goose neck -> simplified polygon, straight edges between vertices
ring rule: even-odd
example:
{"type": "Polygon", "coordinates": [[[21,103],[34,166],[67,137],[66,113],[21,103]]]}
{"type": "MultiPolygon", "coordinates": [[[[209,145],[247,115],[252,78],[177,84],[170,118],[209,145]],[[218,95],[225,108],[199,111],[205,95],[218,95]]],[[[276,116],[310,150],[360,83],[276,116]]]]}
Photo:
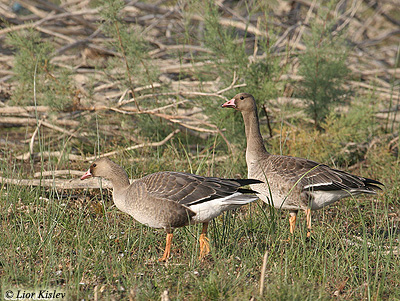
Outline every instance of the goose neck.
{"type": "Polygon", "coordinates": [[[260,131],[258,115],[256,110],[250,112],[242,112],[243,117],[245,126],[245,130],[247,142],[247,147],[246,152],[247,156],[256,156],[262,154],[268,154],[268,153],[264,145],[262,136],[260,131]]]}
{"type": "Polygon", "coordinates": [[[121,167],[116,164],[112,164],[110,169],[109,170],[107,175],[105,178],[111,181],[113,188],[113,190],[119,192],[119,191],[123,191],[127,188],[129,187],[130,183],[129,178],[125,170],[121,167]]]}
{"type": "Polygon", "coordinates": [[[118,209],[122,210],[120,211],[126,212],[126,197],[127,189],[129,188],[130,184],[128,176],[125,171],[121,168],[121,170],[113,170],[110,174],[109,180],[112,182],[113,190],[113,200],[118,209]]]}

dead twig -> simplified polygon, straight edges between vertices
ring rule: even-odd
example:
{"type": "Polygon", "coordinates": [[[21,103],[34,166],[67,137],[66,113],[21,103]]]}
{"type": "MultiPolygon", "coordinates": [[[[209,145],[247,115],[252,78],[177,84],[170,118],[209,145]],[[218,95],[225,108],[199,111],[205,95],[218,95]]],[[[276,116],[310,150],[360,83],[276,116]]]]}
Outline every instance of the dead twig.
{"type": "Polygon", "coordinates": [[[25,161],[30,159],[31,158],[39,157],[39,156],[47,159],[50,158],[59,158],[63,156],[68,160],[73,161],[83,161],[86,159],[81,156],[72,154],[63,154],[63,152],[57,151],[51,152],[45,151],[43,151],[39,153],[34,153],[28,152],[24,154],[15,157],[15,159],[25,161]]]}
{"type": "Polygon", "coordinates": [[[8,184],[20,186],[36,186],[52,188],[63,189],[94,189],[102,187],[103,188],[112,188],[111,182],[103,179],[101,183],[98,178],[91,178],[81,182],[80,178],[72,179],[68,180],[54,179],[23,179],[5,178],[0,175],[0,182],[3,184],[8,184]]]}
{"type": "Polygon", "coordinates": [[[46,106],[27,106],[23,107],[19,106],[8,106],[4,107],[1,107],[0,110],[0,115],[3,114],[17,114],[17,115],[21,114],[25,114],[37,112],[43,113],[48,112],[50,111],[50,107],[46,106]]]}
{"type": "MultiPolygon", "coordinates": [[[[35,117],[30,118],[12,117],[0,117],[0,124],[12,126],[15,125],[21,126],[26,125],[37,125],[37,121],[33,118],[35,117]]],[[[54,125],[48,122],[43,120],[42,125],[49,128],[77,138],[81,137],[80,136],[70,131],[64,129],[56,125],[54,125]]],[[[62,124],[70,124],[75,126],[79,124],[78,122],[68,121],[62,121],[60,120],[55,122],[62,124]]]]}
{"type": "Polygon", "coordinates": [[[267,121],[267,125],[269,130],[270,138],[272,138],[273,137],[272,130],[271,126],[268,112],[266,106],[264,105],[266,104],[262,105],[263,110],[265,114],[267,121]]]}
{"type": "Polygon", "coordinates": [[[33,132],[32,136],[30,140],[29,147],[29,154],[32,155],[33,153],[34,141],[36,136],[43,121],[44,120],[39,120],[36,128],[35,129],[34,134],[33,132]]]}
{"type": "Polygon", "coordinates": [[[64,175],[71,176],[71,175],[78,176],[82,176],[83,174],[83,172],[82,171],[72,170],[53,170],[55,171],[50,171],[36,172],[34,175],[35,178],[40,177],[53,177],[66,176],[64,175]]]}
{"type": "Polygon", "coordinates": [[[149,147],[155,147],[163,145],[168,141],[175,135],[181,131],[178,129],[176,129],[161,141],[152,143],[145,143],[137,145],[131,146],[130,147],[115,151],[106,153],[99,156],[91,156],[86,158],[86,161],[91,161],[96,159],[99,157],[108,157],[126,151],[128,151],[141,148],[148,146],[149,147]]]}
{"type": "Polygon", "coordinates": [[[262,297],[264,293],[264,285],[266,269],[268,257],[269,253],[267,249],[263,257],[263,262],[261,270],[260,283],[260,296],[262,297]]]}

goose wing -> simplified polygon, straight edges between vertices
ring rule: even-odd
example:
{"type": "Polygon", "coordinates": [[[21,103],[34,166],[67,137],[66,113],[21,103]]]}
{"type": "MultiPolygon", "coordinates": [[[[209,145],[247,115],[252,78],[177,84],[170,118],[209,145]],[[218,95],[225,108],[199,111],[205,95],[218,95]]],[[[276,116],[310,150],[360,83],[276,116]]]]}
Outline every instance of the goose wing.
{"type": "MultiPolygon", "coordinates": [[[[255,193],[251,190],[241,188],[241,186],[256,183],[261,183],[261,181],[244,179],[227,179],[208,177],[204,177],[187,173],[175,172],[161,172],[149,175],[141,179],[141,180],[146,186],[147,193],[187,206],[211,201],[215,199],[226,198],[236,193],[240,195],[247,193],[255,193]]],[[[246,196],[245,199],[251,196],[246,196]]]]}
{"type": "Polygon", "coordinates": [[[348,173],[347,172],[331,168],[324,164],[317,163],[317,162],[301,158],[285,156],[272,156],[271,160],[276,173],[294,183],[298,183],[303,190],[311,190],[316,191],[320,190],[324,191],[347,190],[351,192],[366,193],[374,194],[376,190],[382,189],[377,185],[383,185],[381,182],[348,173]]]}

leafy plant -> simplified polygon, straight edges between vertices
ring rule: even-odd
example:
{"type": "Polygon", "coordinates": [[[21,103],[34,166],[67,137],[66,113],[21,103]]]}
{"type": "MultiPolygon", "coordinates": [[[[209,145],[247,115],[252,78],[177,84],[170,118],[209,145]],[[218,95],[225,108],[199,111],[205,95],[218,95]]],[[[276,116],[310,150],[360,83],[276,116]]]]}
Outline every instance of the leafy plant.
{"type": "Polygon", "coordinates": [[[300,65],[299,68],[299,75],[303,75],[304,79],[299,85],[297,91],[297,96],[304,99],[307,105],[306,111],[314,121],[317,128],[320,128],[321,123],[325,118],[333,107],[338,105],[344,101],[347,91],[343,84],[349,74],[349,70],[346,65],[347,51],[343,36],[339,34],[334,34],[332,30],[334,23],[333,21],[326,21],[321,25],[314,21],[311,25],[311,35],[304,38],[304,42],[307,46],[305,51],[299,58],[300,65]]]}
{"type": "Polygon", "coordinates": [[[70,73],[65,70],[58,70],[50,61],[52,57],[53,47],[50,42],[43,40],[38,32],[33,29],[29,29],[25,31],[9,34],[6,41],[16,50],[14,69],[16,79],[19,83],[15,92],[12,97],[12,103],[20,105],[34,105],[34,95],[36,92],[37,105],[47,105],[57,110],[65,110],[72,106],[72,94],[73,88],[70,79],[70,73]]]}
{"type": "Polygon", "coordinates": [[[231,82],[235,71],[239,76],[245,73],[244,67],[247,66],[247,56],[245,50],[245,43],[238,40],[239,35],[232,30],[222,26],[219,21],[220,19],[220,15],[217,7],[214,2],[207,1],[204,14],[205,14],[204,19],[205,28],[203,37],[205,46],[213,51],[213,55],[211,59],[217,63],[219,74],[223,76],[225,81],[227,82],[231,82]]]}
{"type": "MultiPolygon", "coordinates": [[[[123,15],[121,11],[124,6],[124,2],[119,0],[105,0],[100,2],[101,6],[100,13],[104,20],[103,29],[106,35],[112,38],[108,46],[116,50],[123,57],[116,57],[109,60],[108,71],[115,70],[116,67],[123,67],[124,73],[109,72],[109,76],[120,83],[122,90],[129,88],[133,97],[135,98],[135,94],[134,90],[137,85],[151,85],[154,93],[154,81],[157,80],[158,73],[150,61],[149,50],[149,43],[144,39],[141,28],[137,26],[128,26],[123,19],[123,15]]],[[[135,101],[136,106],[139,110],[139,104],[135,101]]]]}

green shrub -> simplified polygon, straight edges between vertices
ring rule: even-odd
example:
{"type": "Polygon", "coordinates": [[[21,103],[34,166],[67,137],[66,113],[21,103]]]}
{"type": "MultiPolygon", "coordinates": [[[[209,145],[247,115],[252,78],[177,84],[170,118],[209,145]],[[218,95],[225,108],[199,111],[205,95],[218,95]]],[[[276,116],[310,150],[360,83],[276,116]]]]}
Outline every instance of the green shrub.
{"type": "Polygon", "coordinates": [[[356,99],[353,105],[349,110],[342,114],[331,112],[321,124],[322,132],[315,128],[306,130],[300,126],[295,128],[283,125],[279,132],[275,130],[279,138],[269,140],[271,153],[279,153],[281,147],[284,155],[288,155],[302,157],[329,164],[341,168],[351,165],[364,160],[369,150],[369,144],[375,136],[379,136],[380,126],[379,120],[374,117],[374,111],[372,106],[367,105],[364,98],[362,102],[356,99]]]}
{"type": "Polygon", "coordinates": [[[220,15],[218,11],[218,6],[216,6],[214,2],[208,1],[205,9],[204,24],[205,22],[204,39],[204,45],[214,53],[211,59],[215,61],[218,70],[218,74],[222,77],[223,82],[231,82],[235,71],[239,77],[244,74],[248,61],[245,49],[245,38],[242,42],[238,42],[239,34],[232,29],[223,26],[219,23],[220,15]]]}
{"type": "Polygon", "coordinates": [[[149,54],[150,47],[148,42],[144,39],[141,27],[134,25],[128,24],[124,21],[121,11],[124,6],[124,2],[117,0],[105,0],[101,2],[100,13],[104,21],[102,25],[104,33],[112,39],[108,43],[107,47],[119,53],[122,57],[115,57],[108,60],[108,66],[106,71],[113,81],[119,82],[122,91],[129,88],[134,96],[134,87],[142,85],[152,85],[158,78],[159,73],[156,68],[151,62],[149,54]],[[120,69],[126,70],[124,73],[119,72],[115,73],[120,69]]]}
{"type": "Polygon", "coordinates": [[[314,121],[317,128],[319,128],[322,122],[333,107],[338,105],[344,101],[348,91],[342,86],[349,74],[349,70],[346,65],[347,52],[344,39],[341,35],[334,35],[331,31],[335,22],[326,22],[322,26],[316,22],[311,24],[311,35],[303,38],[307,48],[299,57],[299,75],[303,75],[304,79],[298,86],[296,92],[297,96],[304,99],[307,105],[306,111],[314,121]]]}
{"type": "Polygon", "coordinates": [[[27,29],[29,30],[13,33],[8,36],[7,42],[16,50],[14,68],[15,76],[18,83],[15,93],[12,96],[12,103],[18,105],[32,105],[35,103],[34,96],[34,92],[36,92],[37,105],[47,105],[57,110],[65,110],[72,106],[72,94],[73,89],[69,71],[63,70],[58,70],[50,61],[52,57],[53,47],[50,42],[44,41],[38,32],[33,29],[27,29]]]}

